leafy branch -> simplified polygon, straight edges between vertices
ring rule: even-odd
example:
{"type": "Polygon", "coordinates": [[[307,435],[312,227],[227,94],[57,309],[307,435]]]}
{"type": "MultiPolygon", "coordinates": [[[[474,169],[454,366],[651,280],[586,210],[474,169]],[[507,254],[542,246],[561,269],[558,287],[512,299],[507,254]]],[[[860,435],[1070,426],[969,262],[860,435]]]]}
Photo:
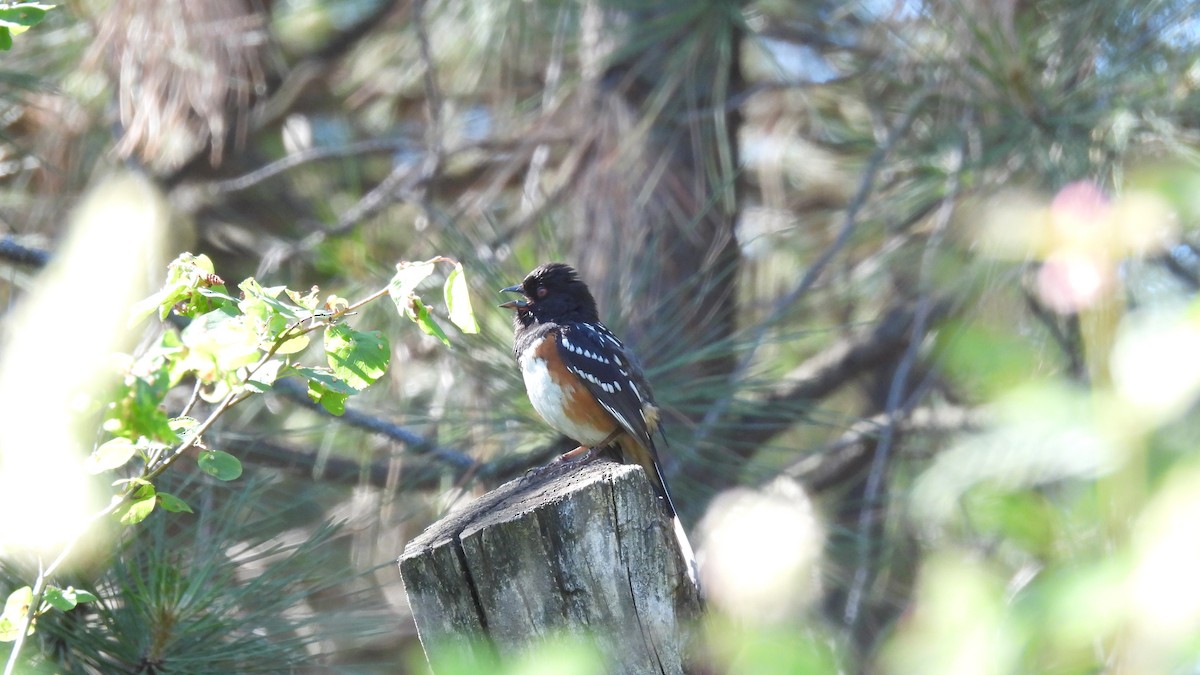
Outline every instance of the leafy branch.
{"type": "Polygon", "coordinates": [[[48,582],[92,523],[114,515],[125,525],[138,524],[158,507],[170,512],[193,512],[185,500],[156,488],[153,481],[193,449],[198,469],[221,481],[236,480],[243,472],[238,457],[206,446],[202,438],[225,412],[251,397],[268,391],[282,378],[297,377],[306,382],[308,397],[331,414],[342,415],[348,397],[360,393],[386,373],[392,351],[382,331],[358,331],[344,321],[370,302],[390,295],[400,314],[449,347],[450,340],[416,290],[442,263],[452,265],[442,289],[449,318],[463,333],[478,333],[462,265],[442,256],[424,262],[400,263],[389,284],[355,303],[333,295],[320,300],[316,286],[305,294],[282,286],[265,287],[251,277],[237,285],[241,297],[233,297],[207,256],[184,253],[171,263],[162,289],[133,308],[132,325],[156,314],[161,321],[174,314],[186,323],[185,328],[165,330],[155,345],[138,358],[123,357],[122,378],[105,411],[102,427],[109,437],[83,461],[91,474],[122,469],[132,474],[112,483],[118,490],[106,508],[91,516],[48,566],[41,567],[34,583],[11,592],[0,619],[0,641],[14,641],[4,674],[12,673],[25,638],[34,631],[37,617],[53,609],[70,610],[78,603],[97,599],[91,592],[55,587],[48,582]],[[189,378],[194,380],[192,395],[178,416],[168,417],[163,405],[168,392],[189,378]],[[322,331],[325,365],[309,365],[300,360],[317,330],[322,331]],[[190,415],[200,400],[215,404],[202,421],[190,415]]]}
{"type": "Polygon", "coordinates": [[[48,5],[35,2],[5,2],[0,4],[0,50],[8,51],[13,45],[13,36],[23,33],[44,19],[47,11],[54,8],[54,5],[48,5]]]}

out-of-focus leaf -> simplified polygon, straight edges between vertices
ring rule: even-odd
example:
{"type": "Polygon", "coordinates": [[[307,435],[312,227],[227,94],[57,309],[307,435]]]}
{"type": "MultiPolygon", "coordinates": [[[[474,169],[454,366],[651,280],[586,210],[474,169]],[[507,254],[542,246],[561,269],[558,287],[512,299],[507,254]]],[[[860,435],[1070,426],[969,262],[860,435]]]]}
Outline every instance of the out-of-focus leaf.
{"type": "MultiPolygon", "coordinates": [[[[24,619],[33,600],[32,587],[24,586],[11,592],[6,601],[3,612],[0,616],[0,642],[11,642],[17,638],[19,631],[18,627],[24,619]]],[[[33,626],[31,625],[28,634],[33,634],[33,626]]]]}
{"type": "Polygon", "coordinates": [[[122,524],[129,525],[137,524],[146,518],[153,510],[157,501],[155,494],[150,496],[133,500],[118,511],[119,516],[119,520],[122,524]]]}
{"type": "Polygon", "coordinates": [[[84,461],[84,469],[90,473],[96,474],[123,466],[136,454],[138,448],[133,441],[123,437],[118,437],[105,442],[93,451],[84,461]]]}
{"type": "Polygon", "coordinates": [[[159,503],[166,511],[178,513],[179,512],[193,513],[192,508],[184,501],[178,497],[169,493],[161,492],[157,494],[159,503]]]}
{"type": "Polygon", "coordinates": [[[416,287],[434,271],[435,265],[432,261],[415,263],[403,262],[397,265],[397,272],[389,282],[389,293],[401,313],[411,317],[407,308],[408,299],[413,296],[416,287]]]}
{"type": "Polygon", "coordinates": [[[218,450],[204,450],[197,459],[197,464],[201,470],[219,480],[226,481],[234,480],[241,476],[243,470],[240,462],[234,455],[218,450]]]}
{"type": "Polygon", "coordinates": [[[479,331],[479,327],[474,314],[467,283],[462,265],[458,262],[448,276],[444,286],[444,294],[450,320],[464,333],[476,335],[479,331]]]}

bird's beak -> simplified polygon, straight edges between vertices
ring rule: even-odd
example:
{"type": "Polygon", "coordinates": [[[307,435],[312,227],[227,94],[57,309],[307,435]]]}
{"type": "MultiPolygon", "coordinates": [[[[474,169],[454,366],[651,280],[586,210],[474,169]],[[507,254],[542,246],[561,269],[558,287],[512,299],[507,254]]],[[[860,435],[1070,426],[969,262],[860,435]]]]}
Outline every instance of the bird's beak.
{"type": "MultiPolygon", "coordinates": [[[[529,305],[524,299],[516,299],[500,304],[499,307],[517,310],[519,309],[523,309],[529,305]]],[[[519,284],[500,289],[500,292],[523,292],[521,287],[519,284]]]]}

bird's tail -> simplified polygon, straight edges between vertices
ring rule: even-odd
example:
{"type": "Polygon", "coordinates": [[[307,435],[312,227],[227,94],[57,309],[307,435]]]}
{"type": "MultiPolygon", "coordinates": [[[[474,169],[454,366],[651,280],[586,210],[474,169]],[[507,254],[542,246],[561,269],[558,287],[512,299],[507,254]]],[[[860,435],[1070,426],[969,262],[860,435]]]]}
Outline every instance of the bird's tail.
{"type": "Polygon", "coordinates": [[[619,449],[622,461],[626,463],[635,463],[642,466],[655,492],[660,498],[669,516],[673,518],[677,518],[677,512],[670,496],[666,481],[659,462],[657,452],[651,438],[648,447],[627,435],[619,444],[619,449]]]}
{"type": "Polygon", "coordinates": [[[620,444],[621,459],[627,463],[636,463],[642,466],[655,492],[660,499],[672,521],[675,536],[691,582],[698,587],[698,565],[693,551],[671,498],[652,438],[648,448],[630,438],[626,437],[625,442],[620,444]]]}

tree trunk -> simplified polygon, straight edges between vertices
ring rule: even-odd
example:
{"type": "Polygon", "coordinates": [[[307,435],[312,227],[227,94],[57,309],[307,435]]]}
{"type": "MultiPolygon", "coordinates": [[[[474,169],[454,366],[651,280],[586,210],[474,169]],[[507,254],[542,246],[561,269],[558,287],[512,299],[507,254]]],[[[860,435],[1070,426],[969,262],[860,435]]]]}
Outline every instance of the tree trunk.
{"type": "Polygon", "coordinates": [[[545,468],[540,475],[510,481],[436,523],[408,544],[398,564],[422,644],[435,673],[439,663],[473,664],[481,672],[490,672],[501,662],[532,653],[549,640],[558,637],[581,639],[594,645],[611,673],[684,673],[687,623],[698,617],[701,603],[669,518],[665,515],[640,466],[598,462],[582,466],[567,464],[545,468]]]}

